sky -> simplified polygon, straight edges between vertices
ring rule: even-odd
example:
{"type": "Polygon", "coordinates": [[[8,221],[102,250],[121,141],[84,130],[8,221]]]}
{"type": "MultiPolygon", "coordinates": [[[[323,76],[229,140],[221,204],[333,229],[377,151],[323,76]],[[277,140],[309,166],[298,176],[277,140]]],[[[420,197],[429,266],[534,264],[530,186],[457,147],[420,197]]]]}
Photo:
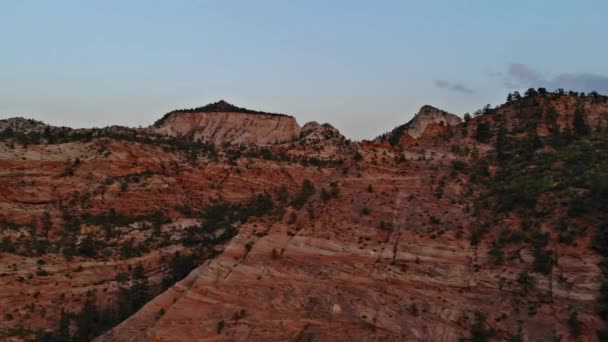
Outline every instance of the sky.
{"type": "Polygon", "coordinates": [[[429,104],[459,115],[476,110],[488,104],[501,104],[509,91],[541,86],[608,93],[608,26],[606,20],[608,1],[520,1],[454,0],[436,1],[359,0],[157,1],[113,1],[20,1],[0,0],[0,118],[21,116],[72,127],[99,127],[107,125],[147,126],[171,110],[201,106],[222,99],[241,107],[293,115],[301,125],[309,121],[330,122],[350,139],[370,139],[411,119],[422,105],[429,104]]]}

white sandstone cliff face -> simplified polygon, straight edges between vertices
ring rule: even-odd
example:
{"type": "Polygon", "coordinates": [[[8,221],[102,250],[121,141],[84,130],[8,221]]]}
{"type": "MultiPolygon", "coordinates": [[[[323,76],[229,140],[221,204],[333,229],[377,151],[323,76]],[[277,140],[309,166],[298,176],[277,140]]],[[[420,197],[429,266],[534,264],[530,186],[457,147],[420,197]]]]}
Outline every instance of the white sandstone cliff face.
{"type": "Polygon", "coordinates": [[[172,112],[151,127],[154,132],[171,136],[191,136],[192,139],[215,143],[229,143],[233,144],[248,143],[263,145],[292,140],[300,134],[300,127],[294,117],[285,115],[262,113],[241,112],[239,108],[220,101],[219,106],[215,104],[217,111],[208,109],[199,111],[195,110],[172,112]]]}
{"type": "Polygon", "coordinates": [[[428,105],[421,107],[421,108],[416,116],[407,124],[404,132],[417,139],[423,134],[429,124],[434,123],[441,125],[450,126],[457,125],[462,122],[461,118],[455,115],[436,108],[428,105]]]}

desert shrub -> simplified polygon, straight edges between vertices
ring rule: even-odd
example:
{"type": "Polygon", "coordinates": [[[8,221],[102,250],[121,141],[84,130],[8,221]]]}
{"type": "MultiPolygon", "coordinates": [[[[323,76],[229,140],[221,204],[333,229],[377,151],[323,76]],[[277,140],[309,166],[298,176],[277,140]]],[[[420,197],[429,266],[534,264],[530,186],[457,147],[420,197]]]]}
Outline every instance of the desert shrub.
{"type": "Polygon", "coordinates": [[[419,315],[419,311],[417,306],[416,303],[412,303],[408,308],[408,310],[412,315],[417,317],[419,315]]]}
{"type": "Polygon", "coordinates": [[[533,271],[541,273],[546,274],[550,273],[554,263],[554,255],[552,251],[541,248],[535,248],[533,252],[534,256],[533,267],[533,271]]]}
{"type": "Polygon", "coordinates": [[[224,320],[220,320],[217,325],[216,330],[218,334],[221,334],[222,330],[224,329],[226,324],[225,324],[224,320]]]}
{"type": "Polygon", "coordinates": [[[493,329],[489,329],[486,325],[486,315],[476,310],[475,315],[475,321],[471,327],[470,331],[471,335],[471,342],[485,342],[490,340],[496,333],[493,329]]]}
{"type": "Polygon", "coordinates": [[[310,180],[306,179],[303,182],[301,190],[298,194],[297,193],[295,197],[292,201],[290,205],[297,209],[301,208],[306,202],[310,196],[312,196],[315,192],[315,188],[313,184],[310,180]]]}
{"type": "Polygon", "coordinates": [[[462,172],[466,171],[467,167],[468,166],[466,162],[460,160],[456,160],[452,162],[452,166],[453,170],[458,172],[462,172]]]}
{"type": "Polygon", "coordinates": [[[517,279],[517,283],[526,291],[528,290],[536,284],[536,279],[531,275],[527,272],[526,271],[519,273],[517,279]]]}
{"type": "Polygon", "coordinates": [[[78,246],[78,253],[83,256],[90,258],[94,258],[96,257],[101,246],[99,242],[91,235],[86,235],[82,240],[78,246]]]}
{"type": "Polygon", "coordinates": [[[0,252],[9,253],[14,253],[16,250],[15,245],[14,245],[11,237],[7,235],[3,237],[1,242],[0,243],[0,252]]]}
{"type": "Polygon", "coordinates": [[[492,137],[492,133],[490,123],[486,122],[480,122],[477,126],[477,128],[475,138],[478,142],[485,143],[489,142],[492,137]]]}
{"type": "Polygon", "coordinates": [[[392,223],[388,222],[386,222],[382,220],[383,221],[380,221],[379,227],[380,229],[385,231],[389,231],[389,232],[394,230],[394,227],[392,223]]]}
{"type": "Polygon", "coordinates": [[[162,283],[162,287],[166,288],[186,277],[198,264],[196,256],[192,254],[182,254],[178,251],[172,257],[168,264],[168,274],[163,278],[162,283]]]}
{"type": "Polygon", "coordinates": [[[280,258],[280,254],[278,252],[274,247],[271,252],[271,257],[274,261],[275,260],[280,258]]]}
{"type": "Polygon", "coordinates": [[[567,322],[570,329],[571,335],[577,338],[581,336],[582,332],[582,325],[578,317],[578,313],[577,311],[573,311],[570,315],[567,322]]]}

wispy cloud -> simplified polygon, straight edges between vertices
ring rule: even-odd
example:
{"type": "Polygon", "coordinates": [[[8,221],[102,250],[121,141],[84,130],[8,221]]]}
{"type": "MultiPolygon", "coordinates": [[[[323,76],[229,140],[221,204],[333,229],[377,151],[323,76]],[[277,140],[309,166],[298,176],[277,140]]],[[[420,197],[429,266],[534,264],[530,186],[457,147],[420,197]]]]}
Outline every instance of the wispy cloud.
{"type": "Polygon", "coordinates": [[[476,92],[472,89],[467,87],[460,83],[456,82],[452,82],[444,80],[435,80],[434,83],[436,87],[449,90],[456,92],[467,94],[473,94],[476,92]]]}
{"type": "Polygon", "coordinates": [[[518,63],[514,63],[509,66],[506,74],[504,78],[504,84],[510,88],[537,87],[545,87],[551,90],[559,88],[563,88],[567,90],[583,91],[588,92],[593,90],[603,93],[608,93],[608,76],[589,73],[566,73],[558,74],[552,77],[545,76],[540,72],[524,64],[518,63]]]}
{"type": "Polygon", "coordinates": [[[519,63],[513,63],[509,65],[506,76],[505,83],[509,86],[517,87],[534,86],[544,86],[547,82],[543,75],[536,71],[526,65],[519,63]]]}

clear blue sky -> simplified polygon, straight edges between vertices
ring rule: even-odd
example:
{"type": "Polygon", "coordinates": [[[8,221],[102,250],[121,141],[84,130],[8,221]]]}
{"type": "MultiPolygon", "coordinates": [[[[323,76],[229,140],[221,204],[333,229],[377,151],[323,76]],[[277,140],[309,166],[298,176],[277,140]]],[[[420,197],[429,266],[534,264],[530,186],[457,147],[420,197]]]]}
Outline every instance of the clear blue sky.
{"type": "Polygon", "coordinates": [[[172,109],[198,106],[221,99],[253,109],[293,114],[301,124],[311,120],[330,122],[350,138],[370,138],[410,119],[421,105],[431,104],[460,115],[489,103],[498,104],[508,91],[533,85],[560,86],[588,91],[592,88],[608,94],[608,1],[404,1],[327,1],[244,1],[20,1],[0,0],[0,118],[23,115],[55,124],[84,127],[118,124],[134,126],[147,125],[172,109]]]}

